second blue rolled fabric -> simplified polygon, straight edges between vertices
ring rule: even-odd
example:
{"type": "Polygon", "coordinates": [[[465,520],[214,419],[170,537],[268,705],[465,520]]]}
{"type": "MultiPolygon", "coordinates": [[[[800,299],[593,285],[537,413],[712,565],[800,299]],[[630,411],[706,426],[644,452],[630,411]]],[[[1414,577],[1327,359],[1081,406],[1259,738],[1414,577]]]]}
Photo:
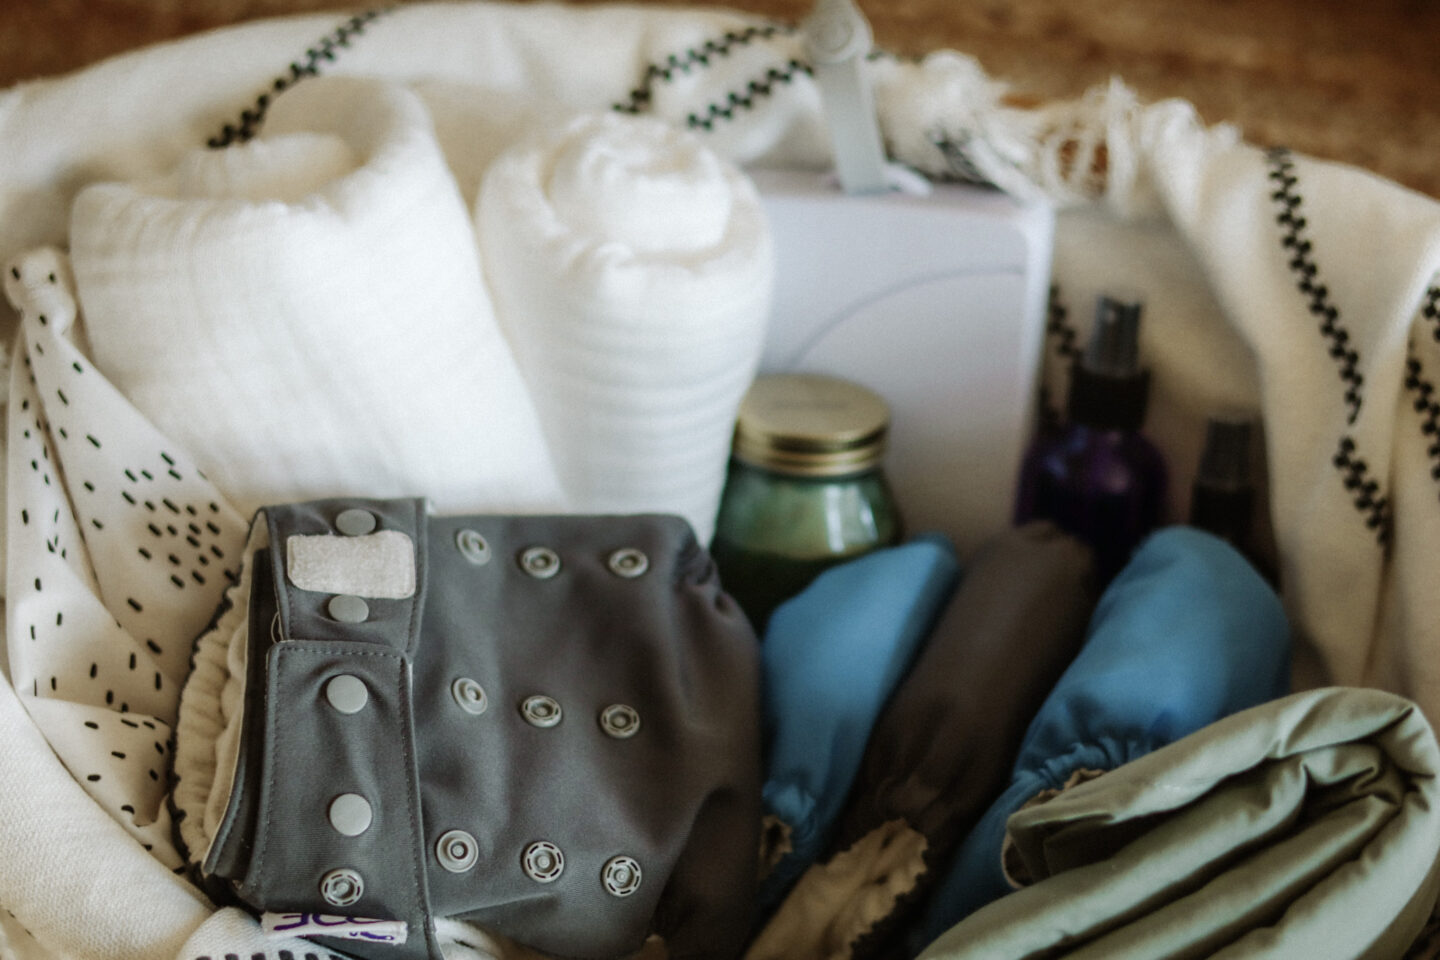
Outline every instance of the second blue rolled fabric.
{"type": "Polygon", "coordinates": [[[1016,760],[1010,785],[970,832],[908,940],[912,957],[954,924],[1012,889],[1001,863],[1007,818],[1027,804],[1060,791],[1073,783],[1120,766],[1240,710],[1280,697],[1289,691],[1290,631],[1278,597],[1247,560],[1222,540],[1196,529],[1176,527],[1158,532],[1145,541],[1102,596],[1080,653],[1062,676],[1029,727],[1016,760]]]}

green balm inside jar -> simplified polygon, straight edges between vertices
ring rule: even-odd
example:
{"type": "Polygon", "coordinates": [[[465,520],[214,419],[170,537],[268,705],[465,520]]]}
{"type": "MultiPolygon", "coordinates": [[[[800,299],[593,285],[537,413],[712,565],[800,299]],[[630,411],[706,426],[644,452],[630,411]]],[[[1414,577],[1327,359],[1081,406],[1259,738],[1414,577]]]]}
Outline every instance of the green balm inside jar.
{"type": "Polygon", "coordinates": [[[901,536],[900,518],[880,467],[890,418],[885,402],[872,391],[851,382],[818,375],[787,374],[759,376],[741,404],[728,478],[711,547],[726,590],[735,597],[760,633],[774,608],[800,591],[824,569],[879,547],[895,544],[901,536]]]}

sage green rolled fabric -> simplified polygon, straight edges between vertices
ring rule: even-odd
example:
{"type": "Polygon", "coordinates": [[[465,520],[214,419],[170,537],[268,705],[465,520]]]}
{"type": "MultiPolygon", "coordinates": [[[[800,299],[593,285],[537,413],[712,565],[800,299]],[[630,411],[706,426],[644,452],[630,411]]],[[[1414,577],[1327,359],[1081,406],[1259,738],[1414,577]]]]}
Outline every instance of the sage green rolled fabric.
{"type": "Polygon", "coordinates": [[[1294,958],[1298,960],[1399,960],[1418,935],[1437,899],[1440,820],[1437,798],[1440,749],[1418,706],[1377,689],[1331,688],[1298,694],[1244,711],[1009,818],[1006,862],[1012,878],[1031,885],[980,910],[937,939],[920,960],[1012,960],[1063,956],[1076,960],[1186,960],[1190,958],[1294,958]]]}

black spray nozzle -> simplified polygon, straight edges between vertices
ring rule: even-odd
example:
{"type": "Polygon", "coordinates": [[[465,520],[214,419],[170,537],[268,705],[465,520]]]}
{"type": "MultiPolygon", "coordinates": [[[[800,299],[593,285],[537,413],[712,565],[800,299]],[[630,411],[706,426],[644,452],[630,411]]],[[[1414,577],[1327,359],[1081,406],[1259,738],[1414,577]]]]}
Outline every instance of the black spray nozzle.
{"type": "Polygon", "coordinates": [[[1206,436],[1196,482],[1218,487],[1245,487],[1252,483],[1251,457],[1253,420],[1245,416],[1211,417],[1207,423],[1206,436]]]}
{"type": "Polygon", "coordinates": [[[1138,298],[1103,295],[1098,300],[1094,326],[1082,362],[1090,372],[1113,377],[1132,377],[1139,371],[1139,331],[1142,303],[1138,298]]]}
{"type": "Polygon", "coordinates": [[[1072,368],[1068,412],[1072,421],[1102,429],[1136,430],[1143,422],[1147,405],[1149,377],[1139,366],[1139,327],[1142,304],[1138,297],[1106,296],[1099,297],[1095,323],[1085,351],[1072,368]]]}

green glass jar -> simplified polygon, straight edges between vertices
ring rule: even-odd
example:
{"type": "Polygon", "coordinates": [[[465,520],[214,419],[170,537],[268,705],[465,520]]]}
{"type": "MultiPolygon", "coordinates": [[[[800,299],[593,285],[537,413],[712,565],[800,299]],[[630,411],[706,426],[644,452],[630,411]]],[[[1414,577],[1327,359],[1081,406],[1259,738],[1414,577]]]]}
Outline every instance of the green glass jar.
{"type": "Polygon", "coordinates": [[[746,611],[757,631],[762,631],[774,607],[803,590],[823,570],[879,547],[897,544],[902,532],[899,514],[881,466],[890,415],[882,398],[860,385],[834,378],[804,373],[759,376],[741,404],[736,428],[733,455],[711,547],[724,587],[746,611]]]}

